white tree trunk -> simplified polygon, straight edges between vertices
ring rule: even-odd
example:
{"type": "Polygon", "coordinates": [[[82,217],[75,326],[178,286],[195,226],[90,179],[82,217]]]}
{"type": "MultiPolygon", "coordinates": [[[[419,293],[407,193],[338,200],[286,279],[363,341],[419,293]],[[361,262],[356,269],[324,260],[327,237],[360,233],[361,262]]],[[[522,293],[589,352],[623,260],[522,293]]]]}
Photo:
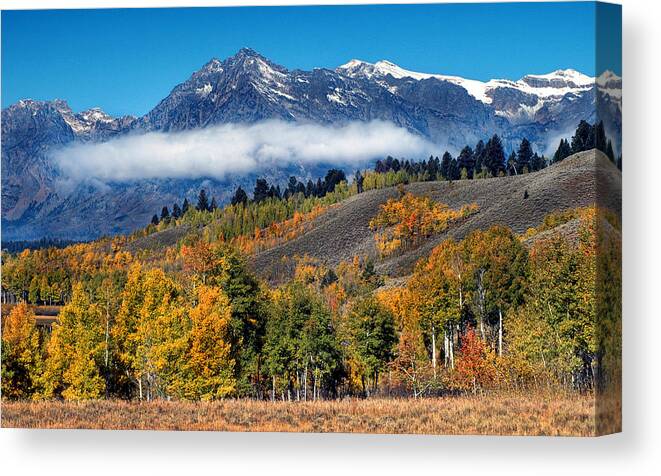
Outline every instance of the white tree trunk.
{"type": "Polygon", "coordinates": [[[435,327],[436,326],[432,325],[432,358],[433,374],[435,379],[436,377],[436,363],[437,359],[436,354],[436,346],[435,331],[435,327]]]}
{"type": "Polygon", "coordinates": [[[498,355],[502,357],[503,345],[503,325],[502,312],[500,308],[499,309],[499,324],[498,345],[498,355]]]}

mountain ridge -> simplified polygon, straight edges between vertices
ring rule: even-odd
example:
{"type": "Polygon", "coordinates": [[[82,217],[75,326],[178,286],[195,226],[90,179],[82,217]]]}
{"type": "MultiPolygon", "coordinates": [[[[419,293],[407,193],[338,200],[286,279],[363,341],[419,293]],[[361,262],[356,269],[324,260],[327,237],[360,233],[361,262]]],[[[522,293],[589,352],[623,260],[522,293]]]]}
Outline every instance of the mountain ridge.
{"type": "MultiPolygon", "coordinates": [[[[248,186],[255,176],[234,177],[235,183],[209,181],[205,176],[194,180],[144,180],[133,183],[79,183],[63,188],[67,180],[49,157],[53,150],[80,142],[98,143],[133,134],[152,132],[170,133],[197,129],[219,124],[252,123],[274,119],[285,121],[333,125],[351,122],[386,121],[439,145],[439,156],[443,147],[454,151],[497,133],[502,137],[506,149],[512,149],[525,136],[542,152],[552,138],[573,130],[580,120],[595,121],[598,107],[615,117],[606,130],[614,137],[621,131],[621,90],[621,78],[611,74],[589,87],[580,73],[567,75],[580,83],[571,91],[540,102],[539,98],[501,79],[497,87],[483,86],[489,102],[478,99],[465,88],[466,83],[475,92],[477,82],[456,77],[429,74],[416,80],[401,73],[404,69],[388,62],[389,74],[370,77],[337,69],[290,70],[276,64],[253,50],[245,48],[225,60],[213,58],[179,84],[149,112],[139,117],[112,117],[98,107],[75,113],[64,100],[42,101],[22,100],[2,110],[2,223],[4,239],[32,239],[46,236],[85,239],[100,235],[129,231],[150,218],[155,206],[195,194],[195,189],[206,185],[222,202],[228,199],[233,187],[240,183],[248,186]]],[[[272,181],[285,180],[288,174],[303,175],[313,173],[302,166],[274,171],[269,177],[272,181]]],[[[555,81],[560,90],[568,85],[548,75],[525,75],[539,90],[542,83],[555,81]]]]}

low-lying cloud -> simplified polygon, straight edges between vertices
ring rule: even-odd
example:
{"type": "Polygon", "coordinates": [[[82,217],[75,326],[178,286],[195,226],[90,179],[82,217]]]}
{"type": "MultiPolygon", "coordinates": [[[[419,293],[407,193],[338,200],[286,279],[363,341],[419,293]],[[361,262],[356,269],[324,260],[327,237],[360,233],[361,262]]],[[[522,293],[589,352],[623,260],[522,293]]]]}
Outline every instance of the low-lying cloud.
{"type": "Polygon", "coordinates": [[[55,151],[52,156],[63,174],[73,180],[96,180],[104,182],[119,182],[143,179],[185,178],[190,179],[207,177],[221,180],[233,175],[241,175],[293,164],[313,165],[321,163],[358,166],[372,159],[389,155],[400,157],[424,157],[436,148],[427,140],[391,123],[381,121],[348,123],[340,126],[327,126],[276,121],[268,121],[250,125],[228,124],[190,131],[171,133],[154,132],[126,136],[101,143],[74,144],[55,151]]]}

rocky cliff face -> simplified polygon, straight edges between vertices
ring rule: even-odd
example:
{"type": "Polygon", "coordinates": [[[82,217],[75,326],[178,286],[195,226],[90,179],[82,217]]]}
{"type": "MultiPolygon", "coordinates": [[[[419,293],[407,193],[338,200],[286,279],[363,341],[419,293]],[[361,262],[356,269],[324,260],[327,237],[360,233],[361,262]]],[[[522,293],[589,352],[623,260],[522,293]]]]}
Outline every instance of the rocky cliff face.
{"type": "MultiPolygon", "coordinates": [[[[502,136],[506,147],[513,147],[525,136],[541,151],[550,138],[573,129],[582,118],[593,122],[597,116],[596,101],[604,116],[615,117],[606,129],[616,134],[621,126],[621,80],[613,75],[601,78],[603,84],[597,89],[594,79],[572,70],[563,70],[544,75],[529,75],[517,81],[497,80],[483,82],[450,76],[410,72],[384,60],[374,64],[354,60],[336,69],[286,70],[248,48],[223,61],[214,58],[181,84],[145,116],[114,118],[97,108],[75,114],[63,100],[43,101],[22,100],[2,111],[2,240],[39,238],[45,236],[82,239],[128,231],[145,224],[162,205],[196,194],[200,187],[205,187],[220,200],[228,198],[238,182],[248,187],[255,177],[234,177],[232,183],[201,178],[193,180],[143,180],[126,183],[70,183],[49,159],[49,151],[76,142],[101,142],[125,135],[152,131],[175,132],[228,123],[254,123],[268,119],[333,124],[355,121],[386,120],[439,144],[439,156],[445,147],[455,150],[496,133],[502,136]]],[[[291,173],[304,176],[313,172],[309,169],[290,166],[286,169],[272,171],[268,179],[281,180],[291,173]]]]}

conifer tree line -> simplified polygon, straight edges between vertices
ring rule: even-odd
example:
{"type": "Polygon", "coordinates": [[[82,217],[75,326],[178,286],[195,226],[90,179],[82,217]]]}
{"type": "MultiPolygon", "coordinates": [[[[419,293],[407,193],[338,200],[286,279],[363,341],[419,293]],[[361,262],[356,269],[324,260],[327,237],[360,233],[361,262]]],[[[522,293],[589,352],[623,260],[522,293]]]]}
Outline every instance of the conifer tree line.
{"type": "Polygon", "coordinates": [[[411,175],[421,174],[428,180],[455,180],[494,177],[508,175],[517,175],[537,171],[547,166],[547,162],[544,156],[533,151],[530,142],[524,138],[516,151],[513,150],[507,159],[501,138],[497,135],[493,135],[485,144],[481,139],[473,148],[466,145],[455,159],[448,150],[439,158],[431,155],[427,161],[413,162],[406,160],[399,160],[389,156],[384,160],[378,160],[373,170],[378,173],[397,172],[401,170],[411,175]]]}
{"type": "Polygon", "coordinates": [[[607,137],[604,126],[603,121],[597,123],[592,125],[582,119],[571,139],[561,139],[558,147],[552,158],[551,163],[556,163],[561,161],[573,154],[593,149],[601,150],[609,159],[613,163],[622,171],[622,154],[616,157],[611,139],[607,137]]]}

